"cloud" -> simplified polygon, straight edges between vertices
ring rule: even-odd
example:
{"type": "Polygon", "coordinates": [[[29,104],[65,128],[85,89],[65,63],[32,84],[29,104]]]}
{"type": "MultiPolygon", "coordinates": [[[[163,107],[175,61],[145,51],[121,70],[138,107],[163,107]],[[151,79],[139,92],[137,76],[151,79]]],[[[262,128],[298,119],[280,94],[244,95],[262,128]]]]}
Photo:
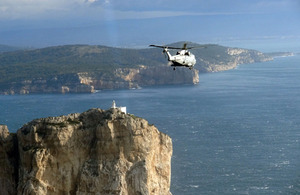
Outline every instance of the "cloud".
{"type": "Polygon", "coordinates": [[[33,18],[38,16],[41,17],[45,16],[49,17],[49,15],[54,14],[70,13],[76,10],[85,8],[98,1],[96,0],[0,0],[0,19],[6,19],[33,18]]]}
{"type": "MultiPolygon", "coordinates": [[[[184,16],[206,16],[233,15],[238,15],[245,14],[247,13],[243,12],[193,12],[175,11],[114,11],[114,18],[117,19],[138,19],[157,18],[169,17],[184,16]]],[[[249,13],[246,14],[253,14],[254,13],[249,12],[249,13]]]]}
{"type": "Polygon", "coordinates": [[[97,18],[98,20],[123,19],[155,18],[160,17],[166,17],[186,15],[196,15],[192,10],[181,10],[177,8],[182,8],[181,1],[159,0],[152,1],[128,0],[126,1],[122,0],[0,0],[0,20],[15,19],[41,19],[48,18],[46,19],[69,18],[97,18]]]}
{"type": "Polygon", "coordinates": [[[77,18],[82,17],[104,19],[112,19],[107,15],[114,16],[114,19],[145,18],[167,17],[187,15],[223,15],[248,13],[264,13],[264,10],[271,10],[276,8],[277,12],[281,8],[286,8],[294,2],[298,2],[295,0],[215,0],[191,0],[187,1],[177,0],[155,0],[151,1],[133,0],[0,0],[0,19],[15,19],[60,18],[77,18]]]}

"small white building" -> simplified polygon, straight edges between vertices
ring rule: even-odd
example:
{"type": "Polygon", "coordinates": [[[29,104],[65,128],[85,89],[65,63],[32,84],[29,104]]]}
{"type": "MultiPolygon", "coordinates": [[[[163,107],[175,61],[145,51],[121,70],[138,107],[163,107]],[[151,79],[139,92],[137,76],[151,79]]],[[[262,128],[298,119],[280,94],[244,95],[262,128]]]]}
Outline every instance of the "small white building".
{"type": "Polygon", "coordinates": [[[113,109],[117,109],[126,114],[127,114],[127,108],[125,107],[117,107],[116,104],[115,100],[113,100],[112,105],[111,109],[112,108],[113,109]]]}

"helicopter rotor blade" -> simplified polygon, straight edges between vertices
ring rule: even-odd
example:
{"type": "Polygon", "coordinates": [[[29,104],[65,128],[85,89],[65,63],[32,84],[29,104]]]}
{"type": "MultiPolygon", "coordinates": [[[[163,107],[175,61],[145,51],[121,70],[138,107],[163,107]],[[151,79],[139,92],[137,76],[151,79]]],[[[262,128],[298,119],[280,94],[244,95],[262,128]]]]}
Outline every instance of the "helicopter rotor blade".
{"type": "Polygon", "coordinates": [[[172,49],[178,49],[185,50],[195,48],[193,47],[187,47],[187,43],[185,43],[183,47],[174,47],[168,46],[154,45],[148,45],[151,47],[163,48],[172,49]]]}
{"type": "Polygon", "coordinates": [[[179,48],[181,47],[162,46],[160,45],[148,45],[151,47],[163,48],[163,49],[167,48],[168,49],[177,49],[186,50],[196,48],[205,48],[213,46],[217,46],[217,44],[208,44],[202,45],[191,47],[187,47],[187,43],[184,43],[183,47],[179,48]]]}
{"type": "Polygon", "coordinates": [[[166,46],[154,45],[148,45],[151,47],[166,48],[169,48],[166,46]]]}
{"type": "Polygon", "coordinates": [[[204,44],[206,45],[201,45],[192,47],[188,47],[185,49],[195,49],[206,48],[210,47],[219,46],[216,44],[204,44]]]}
{"type": "Polygon", "coordinates": [[[167,48],[168,49],[181,49],[183,48],[173,47],[168,46],[154,45],[148,45],[151,47],[163,48],[163,49],[167,48]]]}

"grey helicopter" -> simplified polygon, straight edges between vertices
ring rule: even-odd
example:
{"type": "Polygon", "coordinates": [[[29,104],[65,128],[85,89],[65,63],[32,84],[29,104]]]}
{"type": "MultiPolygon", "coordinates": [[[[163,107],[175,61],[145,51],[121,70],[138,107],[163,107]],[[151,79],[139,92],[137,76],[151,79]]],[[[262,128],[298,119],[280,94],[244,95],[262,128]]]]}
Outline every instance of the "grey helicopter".
{"type": "Polygon", "coordinates": [[[171,66],[173,66],[173,70],[176,70],[176,67],[188,67],[189,69],[193,69],[194,65],[196,64],[196,60],[195,55],[194,55],[189,51],[187,50],[189,49],[196,48],[194,47],[187,47],[187,43],[184,43],[183,47],[182,48],[167,46],[153,45],[149,45],[150,47],[154,47],[163,48],[163,53],[165,53],[167,55],[168,59],[168,61],[172,62],[171,66]],[[172,56],[169,51],[171,49],[179,49],[176,54],[172,56]]]}

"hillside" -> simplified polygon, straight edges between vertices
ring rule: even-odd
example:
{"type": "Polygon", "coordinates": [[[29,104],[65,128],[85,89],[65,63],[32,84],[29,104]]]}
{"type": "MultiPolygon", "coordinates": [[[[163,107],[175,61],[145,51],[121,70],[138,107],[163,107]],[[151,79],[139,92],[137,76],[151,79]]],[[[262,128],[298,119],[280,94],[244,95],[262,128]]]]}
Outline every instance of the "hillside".
{"type": "MultiPolygon", "coordinates": [[[[204,72],[220,71],[233,68],[239,64],[256,62],[269,60],[271,58],[257,51],[224,47],[217,45],[205,45],[205,48],[196,48],[192,50],[198,60],[194,71],[180,70],[175,73],[168,67],[168,63],[162,54],[162,50],[157,48],[137,49],[116,48],[104,46],[76,45],[65,45],[33,50],[28,50],[0,53],[0,93],[5,94],[23,93],[80,92],[91,92],[95,89],[116,88],[133,88],[143,86],[163,84],[197,83],[197,70],[204,72]],[[180,71],[186,75],[187,80],[181,78],[180,71]],[[161,80],[162,75],[165,79],[161,80]],[[31,85],[35,83],[34,87],[31,85]]],[[[199,47],[204,45],[189,43],[189,46],[194,46],[199,47]]],[[[172,44],[182,46],[183,42],[172,44]]],[[[177,51],[170,51],[174,53],[177,51]]]]}

